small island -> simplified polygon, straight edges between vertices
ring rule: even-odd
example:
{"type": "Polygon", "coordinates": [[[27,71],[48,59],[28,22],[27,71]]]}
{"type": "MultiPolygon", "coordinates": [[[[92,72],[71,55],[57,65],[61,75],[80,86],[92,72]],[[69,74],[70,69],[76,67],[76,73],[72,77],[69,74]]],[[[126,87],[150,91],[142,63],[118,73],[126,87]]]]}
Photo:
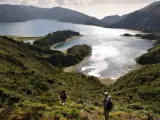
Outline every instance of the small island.
{"type": "Polygon", "coordinates": [[[126,33],[120,36],[131,37],[138,37],[143,39],[152,40],[156,40],[157,38],[157,36],[156,35],[151,33],[149,34],[138,34],[132,35],[128,33],[126,33]]]}
{"type": "Polygon", "coordinates": [[[120,36],[124,36],[129,37],[134,36],[128,33],[126,33],[120,36]]]}
{"type": "Polygon", "coordinates": [[[62,31],[59,31],[51,33],[50,33],[44,37],[40,39],[35,41],[33,44],[34,46],[39,47],[43,49],[50,49],[52,45],[62,42],[64,42],[68,39],[76,36],[80,36],[80,33],[79,32],[75,32],[70,30],[66,30],[62,31]]]}

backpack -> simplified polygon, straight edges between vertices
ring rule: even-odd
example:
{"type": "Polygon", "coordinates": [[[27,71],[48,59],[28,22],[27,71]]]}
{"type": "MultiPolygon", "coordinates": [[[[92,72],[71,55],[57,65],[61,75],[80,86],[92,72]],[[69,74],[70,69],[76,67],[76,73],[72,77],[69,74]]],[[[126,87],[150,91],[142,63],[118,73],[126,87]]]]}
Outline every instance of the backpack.
{"type": "Polygon", "coordinates": [[[67,98],[65,93],[61,93],[61,99],[66,99],[67,98]]]}
{"type": "Polygon", "coordinates": [[[106,104],[105,102],[106,106],[107,111],[108,110],[112,110],[113,106],[113,103],[110,101],[106,100],[106,104]]]}

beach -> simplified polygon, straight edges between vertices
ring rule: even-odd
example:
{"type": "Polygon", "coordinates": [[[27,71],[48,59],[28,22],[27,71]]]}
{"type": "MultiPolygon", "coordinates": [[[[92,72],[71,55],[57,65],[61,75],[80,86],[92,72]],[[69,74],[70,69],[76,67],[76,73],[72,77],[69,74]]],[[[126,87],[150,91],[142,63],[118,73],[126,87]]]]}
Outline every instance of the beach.
{"type": "MultiPolygon", "coordinates": [[[[78,70],[82,64],[88,60],[91,56],[90,54],[89,56],[85,57],[81,62],[75,65],[69,67],[65,67],[63,70],[63,72],[69,73],[73,73],[78,72],[78,70]]],[[[116,79],[112,80],[114,79],[108,78],[99,78],[100,82],[105,85],[111,85],[115,83],[116,81],[116,79]]]]}
{"type": "MultiPolygon", "coordinates": [[[[77,38],[83,37],[85,35],[78,35],[80,36],[75,36],[67,39],[64,41],[67,42],[73,40],[77,38]]],[[[52,48],[49,49],[53,50],[56,50],[56,46],[60,45],[61,44],[65,42],[58,42],[60,43],[57,43],[50,47],[52,48]]],[[[63,50],[62,52],[64,52],[63,50]]]]}

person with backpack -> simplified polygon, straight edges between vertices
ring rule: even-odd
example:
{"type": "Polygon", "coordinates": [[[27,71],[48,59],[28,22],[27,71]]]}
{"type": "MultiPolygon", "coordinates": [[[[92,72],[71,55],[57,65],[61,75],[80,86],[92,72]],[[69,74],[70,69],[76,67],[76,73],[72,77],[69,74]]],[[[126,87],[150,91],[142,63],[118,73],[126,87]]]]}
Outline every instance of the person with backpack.
{"type": "Polygon", "coordinates": [[[64,107],[67,97],[65,90],[64,90],[60,92],[60,97],[62,101],[62,104],[64,107]]]}
{"type": "Polygon", "coordinates": [[[108,92],[105,92],[104,106],[104,112],[105,120],[109,120],[109,111],[110,113],[113,107],[112,101],[111,100],[111,96],[108,95],[108,92]]]}

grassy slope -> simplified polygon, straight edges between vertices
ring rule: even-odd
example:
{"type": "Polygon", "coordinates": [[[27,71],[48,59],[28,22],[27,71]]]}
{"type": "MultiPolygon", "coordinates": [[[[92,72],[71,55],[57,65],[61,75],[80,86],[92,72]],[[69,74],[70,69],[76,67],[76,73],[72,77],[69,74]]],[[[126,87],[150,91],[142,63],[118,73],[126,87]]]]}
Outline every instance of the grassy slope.
{"type": "Polygon", "coordinates": [[[120,107],[129,109],[137,111],[145,111],[149,110],[156,114],[160,113],[160,103],[159,105],[160,97],[160,64],[156,64],[154,65],[149,65],[145,66],[126,75],[118,79],[116,83],[111,87],[111,92],[112,90],[114,98],[117,102],[124,103],[125,103],[125,105],[123,104],[120,105],[120,107]]]}
{"type": "Polygon", "coordinates": [[[148,51],[149,52],[145,54],[136,59],[136,61],[140,64],[144,65],[147,64],[151,64],[160,63],[160,45],[157,45],[155,46],[151,49],[148,51]]]}
{"type": "MultiPolygon", "coordinates": [[[[60,118],[64,120],[67,118],[74,119],[80,119],[101,120],[103,119],[103,110],[101,106],[103,98],[103,92],[107,90],[107,88],[101,84],[97,78],[91,77],[87,77],[81,74],[73,73],[63,73],[57,68],[53,66],[48,62],[44,61],[43,57],[51,56],[58,52],[44,51],[27,45],[22,43],[15,42],[12,40],[4,37],[0,37],[0,57],[1,61],[0,78],[0,113],[1,111],[0,117],[3,119],[7,119],[7,116],[10,119],[16,118],[21,120],[26,118],[35,120],[41,118],[42,120],[55,119],[55,117],[60,118]],[[64,88],[67,92],[68,98],[67,105],[64,107],[61,106],[58,92],[64,88]]],[[[120,78],[114,85],[110,87],[110,91],[113,98],[114,104],[114,108],[110,115],[112,120],[128,120],[129,117],[135,120],[140,120],[146,118],[146,113],[151,110],[156,116],[159,112],[159,98],[160,74],[159,75],[160,68],[160,64],[155,65],[149,65],[145,66],[138,70],[136,70],[120,78]]]]}
{"type": "MultiPolygon", "coordinates": [[[[0,112],[2,112],[0,117],[4,119],[10,118],[11,119],[15,118],[16,119],[25,119],[23,118],[32,119],[30,118],[37,119],[40,117],[47,116],[48,114],[55,115],[55,112],[65,110],[63,111],[67,113],[62,115],[65,117],[73,113],[74,114],[79,111],[74,109],[78,104],[75,103],[79,103],[88,105],[91,104],[96,105],[100,105],[99,99],[101,102],[103,98],[103,93],[107,88],[101,84],[97,78],[91,77],[87,77],[81,74],[71,73],[64,73],[43,59],[44,55],[39,52],[35,51],[34,47],[29,46],[23,43],[16,42],[12,40],[5,37],[0,37],[0,70],[0,112]],[[60,100],[58,92],[63,89],[65,89],[69,98],[70,103],[69,104],[70,108],[63,108],[59,103],[60,100]],[[74,107],[72,107],[72,104],[75,104],[74,107]]],[[[75,118],[78,116],[72,116],[75,118]]],[[[54,54],[54,50],[52,54],[54,54]]]]}
{"type": "Polygon", "coordinates": [[[118,109],[122,109],[124,111],[133,111],[141,115],[146,114],[149,112],[155,115],[154,117],[156,118],[156,115],[159,119],[158,114],[160,114],[160,67],[159,61],[160,51],[160,45],[158,44],[157,44],[145,54],[137,58],[137,62],[146,66],[141,67],[141,68],[131,72],[120,78],[119,78],[115,84],[111,86],[111,91],[116,104],[118,109]]]}

